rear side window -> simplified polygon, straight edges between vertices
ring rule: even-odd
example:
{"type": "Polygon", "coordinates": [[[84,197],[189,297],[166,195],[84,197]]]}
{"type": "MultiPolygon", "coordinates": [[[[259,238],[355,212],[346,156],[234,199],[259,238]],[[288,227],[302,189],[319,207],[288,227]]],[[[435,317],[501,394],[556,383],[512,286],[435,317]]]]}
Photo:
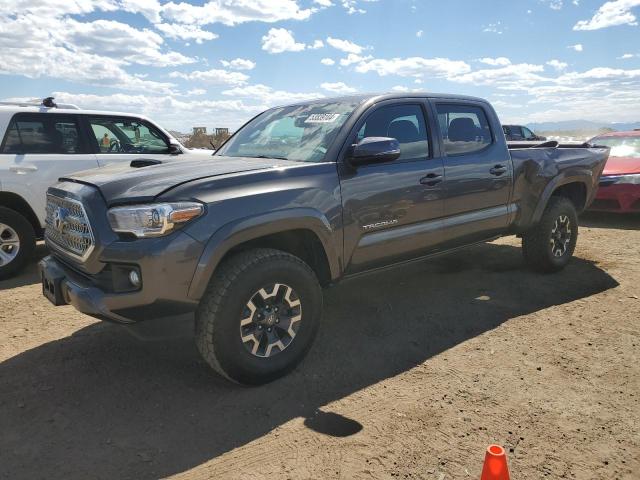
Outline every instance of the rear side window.
{"type": "Polygon", "coordinates": [[[367,137],[388,137],[397,139],[400,144],[401,155],[398,160],[413,160],[424,159],[429,156],[429,145],[424,116],[421,107],[417,105],[408,104],[381,107],[368,116],[365,123],[359,131],[357,137],[358,141],[367,137]]]}
{"type": "Polygon", "coordinates": [[[10,123],[2,143],[2,153],[15,154],[70,154],[87,153],[81,139],[77,122],[75,118],[61,115],[29,114],[16,114],[10,123]]]}
{"type": "Polygon", "coordinates": [[[471,105],[451,104],[437,104],[437,109],[439,126],[443,136],[445,152],[448,155],[456,155],[472,153],[483,149],[492,143],[492,136],[487,117],[483,109],[479,107],[471,105]]]}

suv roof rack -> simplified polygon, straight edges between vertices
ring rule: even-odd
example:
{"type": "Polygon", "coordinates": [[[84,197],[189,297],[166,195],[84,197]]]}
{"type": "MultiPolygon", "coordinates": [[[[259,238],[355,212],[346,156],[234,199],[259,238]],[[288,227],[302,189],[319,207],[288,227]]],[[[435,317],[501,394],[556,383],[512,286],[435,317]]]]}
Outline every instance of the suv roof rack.
{"type": "Polygon", "coordinates": [[[0,106],[38,107],[68,109],[77,110],[81,109],[78,106],[73,104],[59,103],[54,102],[54,97],[48,97],[42,100],[38,99],[28,100],[20,102],[18,101],[0,102],[0,106]]]}

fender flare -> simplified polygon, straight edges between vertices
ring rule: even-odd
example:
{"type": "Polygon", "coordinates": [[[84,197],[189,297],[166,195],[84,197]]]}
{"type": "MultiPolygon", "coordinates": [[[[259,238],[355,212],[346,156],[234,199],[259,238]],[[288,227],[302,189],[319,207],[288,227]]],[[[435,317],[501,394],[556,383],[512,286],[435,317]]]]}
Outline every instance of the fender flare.
{"type": "Polygon", "coordinates": [[[215,270],[224,256],[234,247],[254,239],[268,235],[294,230],[308,230],[314,233],[319,239],[322,245],[329,264],[331,279],[337,279],[340,275],[340,256],[335,246],[334,231],[326,217],[316,210],[311,208],[293,208],[244,218],[225,224],[214,233],[207,242],[198,262],[188,293],[189,298],[199,301],[203,295],[215,270]]]}
{"type": "Polygon", "coordinates": [[[555,191],[562,186],[571,183],[580,183],[584,184],[587,192],[586,199],[586,204],[588,204],[593,191],[593,173],[589,170],[582,170],[569,173],[562,173],[551,180],[544,189],[539,201],[536,206],[532,219],[532,223],[535,224],[539,222],[546,207],[554,191],[555,191]]]}

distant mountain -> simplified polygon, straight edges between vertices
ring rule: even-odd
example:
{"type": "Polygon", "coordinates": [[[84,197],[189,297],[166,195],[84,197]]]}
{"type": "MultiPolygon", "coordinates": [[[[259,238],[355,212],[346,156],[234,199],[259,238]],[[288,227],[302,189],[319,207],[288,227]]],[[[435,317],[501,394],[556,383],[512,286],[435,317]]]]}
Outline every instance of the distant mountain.
{"type": "Polygon", "coordinates": [[[636,122],[618,122],[614,123],[602,122],[597,122],[585,120],[575,120],[571,121],[545,122],[527,124],[533,131],[553,131],[557,132],[568,131],[597,131],[601,129],[608,128],[618,131],[634,130],[640,128],[640,121],[636,122]]]}

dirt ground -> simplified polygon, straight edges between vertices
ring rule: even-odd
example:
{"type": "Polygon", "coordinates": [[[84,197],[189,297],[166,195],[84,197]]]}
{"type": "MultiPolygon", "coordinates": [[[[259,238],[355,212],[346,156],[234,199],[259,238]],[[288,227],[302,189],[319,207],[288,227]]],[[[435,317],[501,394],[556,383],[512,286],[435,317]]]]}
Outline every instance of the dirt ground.
{"type": "Polygon", "coordinates": [[[566,270],[556,275],[533,274],[524,268],[518,240],[509,238],[417,264],[353,280],[326,292],[324,322],[312,352],[294,374],[262,388],[241,388],[215,378],[200,359],[188,333],[189,319],[174,319],[164,327],[164,338],[139,339],[146,332],[98,322],[67,307],[54,308],[41,296],[34,265],[20,277],[0,284],[0,478],[14,479],[297,478],[332,479],[405,478],[442,480],[479,477],[486,445],[496,442],[507,448],[512,478],[639,479],[640,470],[640,217],[613,217],[592,214],[583,218],[576,258],[566,270]]]}

